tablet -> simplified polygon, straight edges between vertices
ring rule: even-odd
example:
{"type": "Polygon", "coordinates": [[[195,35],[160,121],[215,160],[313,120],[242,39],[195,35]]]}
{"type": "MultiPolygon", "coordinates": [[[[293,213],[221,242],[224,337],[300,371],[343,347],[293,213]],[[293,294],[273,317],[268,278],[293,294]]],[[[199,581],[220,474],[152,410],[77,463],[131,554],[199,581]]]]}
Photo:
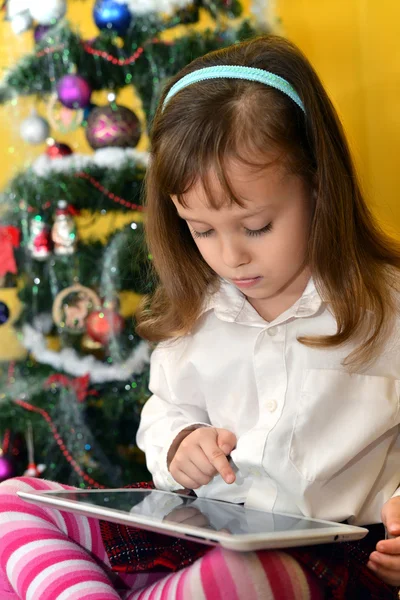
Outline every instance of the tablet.
{"type": "Polygon", "coordinates": [[[220,545],[231,550],[244,551],[301,546],[361,539],[368,533],[367,529],[359,527],[303,517],[303,516],[256,510],[237,504],[156,490],[132,489],[111,489],[106,490],[48,491],[17,492],[20,497],[30,502],[106,520],[211,545],[220,545]]]}

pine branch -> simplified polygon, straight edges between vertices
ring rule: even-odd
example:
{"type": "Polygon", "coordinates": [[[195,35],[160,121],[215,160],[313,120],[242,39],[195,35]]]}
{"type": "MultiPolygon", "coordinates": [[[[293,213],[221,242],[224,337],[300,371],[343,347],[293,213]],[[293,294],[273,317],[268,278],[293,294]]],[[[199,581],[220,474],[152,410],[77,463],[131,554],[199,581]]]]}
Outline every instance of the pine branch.
{"type": "Polygon", "coordinates": [[[81,173],[88,177],[82,177],[76,172],[51,173],[44,177],[36,175],[32,169],[19,173],[11,182],[1,198],[0,204],[11,209],[8,216],[5,220],[11,224],[18,225],[23,211],[18,209],[22,200],[32,213],[38,213],[48,220],[53,216],[58,200],[64,199],[77,209],[86,209],[94,212],[104,210],[126,212],[133,209],[110,198],[104,191],[108,191],[133,205],[142,206],[142,189],[145,172],[145,167],[132,160],[127,160],[119,169],[113,168],[106,168],[95,165],[85,168],[81,173]],[[101,190],[94,185],[94,181],[102,185],[101,190]]]}

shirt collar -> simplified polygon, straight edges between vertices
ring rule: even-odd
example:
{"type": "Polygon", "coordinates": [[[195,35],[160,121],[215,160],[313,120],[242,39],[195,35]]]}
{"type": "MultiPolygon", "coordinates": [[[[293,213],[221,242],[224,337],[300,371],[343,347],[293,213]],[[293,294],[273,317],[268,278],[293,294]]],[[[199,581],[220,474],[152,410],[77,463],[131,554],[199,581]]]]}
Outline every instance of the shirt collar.
{"type": "MultiPolygon", "coordinates": [[[[213,310],[215,314],[220,320],[242,324],[258,326],[265,326],[266,322],[257,312],[247,300],[244,294],[228,281],[221,279],[219,289],[208,297],[201,314],[208,312],[213,310]]],[[[323,302],[315,286],[313,278],[310,278],[302,295],[296,302],[268,325],[277,325],[293,318],[309,317],[317,313],[323,302]]]]}

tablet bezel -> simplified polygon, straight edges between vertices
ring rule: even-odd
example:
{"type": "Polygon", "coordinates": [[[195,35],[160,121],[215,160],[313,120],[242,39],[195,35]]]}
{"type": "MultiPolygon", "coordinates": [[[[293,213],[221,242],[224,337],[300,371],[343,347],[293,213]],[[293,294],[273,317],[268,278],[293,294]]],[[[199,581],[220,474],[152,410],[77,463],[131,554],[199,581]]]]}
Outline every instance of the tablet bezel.
{"type": "MultiPolygon", "coordinates": [[[[122,492],[137,493],[147,493],[158,492],[162,494],[170,494],[174,497],[179,496],[187,500],[186,496],[167,491],[137,488],[118,488],[116,489],[86,490],[69,490],[17,491],[17,495],[28,502],[52,507],[83,515],[134,527],[140,527],[147,530],[197,542],[213,546],[220,545],[225,548],[237,551],[247,551],[263,549],[273,549],[348,541],[362,539],[369,532],[366,528],[344,524],[334,524],[328,521],[310,518],[294,514],[275,512],[273,514],[305,519],[311,521],[326,524],[326,528],[311,530],[307,529],[294,531],[253,534],[231,534],[168,521],[157,522],[150,518],[136,513],[129,513],[117,509],[88,504],[83,504],[63,497],[57,498],[57,494],[104,493],[122,492]]],[[[211,503],[225,504],[225,502],[218,500],[201,498],[211,503]]]]}

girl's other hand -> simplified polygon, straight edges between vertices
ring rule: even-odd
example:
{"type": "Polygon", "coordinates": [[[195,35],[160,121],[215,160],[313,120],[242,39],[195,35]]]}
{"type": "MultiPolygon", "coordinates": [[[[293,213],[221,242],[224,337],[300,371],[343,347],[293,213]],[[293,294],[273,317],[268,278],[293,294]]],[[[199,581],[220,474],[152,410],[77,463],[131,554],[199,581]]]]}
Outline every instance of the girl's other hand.
{"type": "Polygon", "coordinates": [[[400,586],[400,497],[393,497],[384,506],[382,512],[382,520],[388,533],[393,538],[379,541],[375,551],[371,553],[367,566],[381,578],[386,583],[393,586],[400,586]]]}
{"type": "Polygon", "coordinates": [[[173,456],[169,456],[169,470],[174,479],[185,488],[196,489],[207,484],[219,473],[226,483],[233,483],[236,477],[227,457],[236,446],[236,436],[231,432],[225,429],[210,427],[202,427],[188,433],[180,443],[173,456]]]}

